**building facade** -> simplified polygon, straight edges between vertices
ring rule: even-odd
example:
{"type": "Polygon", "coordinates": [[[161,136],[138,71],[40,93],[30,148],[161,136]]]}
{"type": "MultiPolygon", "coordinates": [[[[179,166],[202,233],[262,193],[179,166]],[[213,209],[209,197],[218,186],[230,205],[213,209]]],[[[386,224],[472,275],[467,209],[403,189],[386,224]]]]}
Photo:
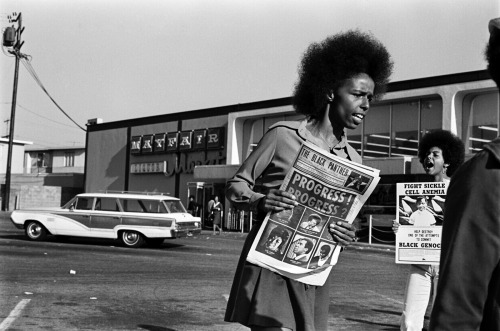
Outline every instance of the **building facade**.
{"type": "MultiPolygon", "coordinates": [[[[235,172],[238,166],[252,151],[269,126],[279,121],[300,119],[291,106],[291,97],[279,99],[162,115],[108,123],[88,123],[85,170],[85,192],[91,192],[103,190],[164,192],[180,198],[186,205],[189,196],[193,195],[200,206],[200,215],[205,216],[207,211],[205,206],[212,195],[216,194],[223,198],[225,181],[235,172]]],[[[496,137],[500,126],[499,101],[498,90],[485,70],[390,83],[383,99],[372,104],[369,115],[357,129],[346,133],[350,144],[357,149],[366,165],[380,169],[382,178],[368,205],[390,214],[395,206],[394,182],[416,180],[425,175],[416,157],[420,137],[427,132],[440,128],[451,130],[462,138],[466,146],[466,152],[469,157],[480,150],[483,144],[496,137]]],[[[244,230],[250,226],[250,216],[226,207],[226,227],[244,230]],[[234,218],[243,220],[235,225],[234,218]]]]}

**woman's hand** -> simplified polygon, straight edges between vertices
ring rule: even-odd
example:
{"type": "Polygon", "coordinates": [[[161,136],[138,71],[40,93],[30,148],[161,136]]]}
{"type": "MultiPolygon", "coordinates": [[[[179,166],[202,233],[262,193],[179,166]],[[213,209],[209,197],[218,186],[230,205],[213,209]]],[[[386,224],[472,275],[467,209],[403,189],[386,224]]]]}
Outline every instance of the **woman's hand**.
{"type": "Polygon", "coordinates": [[[347,222],[338,221],[329,225],[329,231],[332,236],[332,238],[342,246],[345,247],[351,244],[351,242],[359,240],[356,236],[356,230],[355,226],[347,222]]]}
{"type": "Polygon", "coordinates": [[[392,229],[394,233],[397,233],[399,228],[400,224],[397,220],[393,220],[393,222],[392,229]]]}
{"type": "Polygon", "coordinates": [[[258,209],[266,213],[270,211],[273,212],[278,212],[287,209],[292,209],[298,205],[295,196],[288,192],[277,189],[271,189],[267,195],[259,201],[258,209]]]}

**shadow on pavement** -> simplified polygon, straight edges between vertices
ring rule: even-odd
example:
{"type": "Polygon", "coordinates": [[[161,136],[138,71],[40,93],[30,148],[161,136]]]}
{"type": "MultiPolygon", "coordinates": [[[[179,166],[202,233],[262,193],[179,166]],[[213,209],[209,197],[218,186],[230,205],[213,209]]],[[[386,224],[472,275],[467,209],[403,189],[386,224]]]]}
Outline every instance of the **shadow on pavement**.
{"type": "Polygon", "coordinates": [[[175,329],[168,328],[151,325],[149,325],[139,324],[138,327],[146,330],[153,331],[175,331],[175,329]]]}

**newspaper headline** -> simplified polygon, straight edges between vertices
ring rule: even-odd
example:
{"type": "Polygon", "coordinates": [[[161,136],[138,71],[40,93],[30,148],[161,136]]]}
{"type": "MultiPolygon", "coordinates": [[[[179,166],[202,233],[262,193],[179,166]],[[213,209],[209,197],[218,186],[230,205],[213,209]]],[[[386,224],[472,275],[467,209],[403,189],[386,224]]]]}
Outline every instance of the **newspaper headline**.
{"type": "Polygon", "coordinates": [[[293,279],[312,285],[323,285],[331,270],[332,266],[336,264],[341,247],[334,241],[328,229],[330,223],[340,221],[352,223],[380,179],[378,170],[355,163],[328,153],[309,143],[304,143],[299,151],[291,168],[284,180],[281,189],[294,194],[299,204],[292,210],[286,210],[276,213],[268,213],[254,241],[247,257],[248,261],[293,279]]]}

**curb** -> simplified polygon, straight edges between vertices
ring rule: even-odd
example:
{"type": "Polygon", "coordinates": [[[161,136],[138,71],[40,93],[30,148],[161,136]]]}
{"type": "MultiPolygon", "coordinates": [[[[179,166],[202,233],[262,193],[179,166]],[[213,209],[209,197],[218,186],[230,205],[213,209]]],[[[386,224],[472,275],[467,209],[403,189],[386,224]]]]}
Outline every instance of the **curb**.
{"type": "MultiPolygon", "coordinates": [[[[357,242],[353,243],[346,248],[346,250],[354,250],[352,249],[363,251],[367,251],[387,253],[394,254],[395,252],[395,245],[379,244],[371,244],[363,242],[357,242]]],[[[247,233],[225,231],[220,238],[230,239],[237,240],[245,240],[247,236],[247,233]]],[[[210,236],[214,236],[211,230],[203,230],[202,235],[210,236]]],[[[219,235],[216,236],[219,237],[219,235]]]]}

